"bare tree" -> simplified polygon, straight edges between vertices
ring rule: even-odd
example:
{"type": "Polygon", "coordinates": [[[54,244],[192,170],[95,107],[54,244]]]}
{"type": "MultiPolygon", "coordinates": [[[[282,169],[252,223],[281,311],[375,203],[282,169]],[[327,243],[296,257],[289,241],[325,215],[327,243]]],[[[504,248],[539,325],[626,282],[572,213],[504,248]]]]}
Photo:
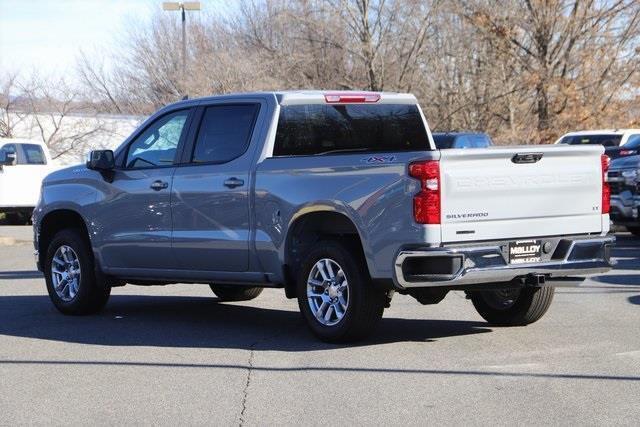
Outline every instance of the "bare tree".
{"type": "Polygon", "coordinates": [[[87,53],[81,50],[78,57],[77,68],[80,80],[85,86],[87,94],[91,97],[95,99],[103,102],[102,111],[114,112],[120,114],[124,112],[125,108],[121,104],[123,101],[115,91],[117,90],[117,85],[106,68],[103,59],[97,55],[93,55],[95,59],[90,59],[87,53]]]}
{"type": "Polygon", "coordinates": [[[11,138],[15,137],[15,129],[25,118],[25,112],[20,110],[19,83],[19,76],[17,72],[5,74],[0,81],[0,137],[11,138]]]}
{"type": "Polygon", "coordinates": [[[598,104],[598,111],[606,110],[624,85],[637,71],[639,63],[634,52],[637,46],[640,20],[640,4],[634,0],[599,1],[593,0],[555,0],[543,1],[525,0],[471,1],[463,0],[464,15],[488,40],[492,40],[497,49],[517,60],[522,76],[531,92],[537,119],[537,128],[543,139],[548,139],[550,128],[555,125],[554,120],[569,108],[580,102],[578,93],[590,92],[596,95],[590,102],[598,104]]]}
{"type": "Polygon", "coordinates": [[[29,115],[24,118],[29,120],[29,134],[34,129],[36,134],[50,150],[54,159],[71,154],[76,154],[85,151],[85,146],[94,138],[112,131],[96,113],[93,108],[82,99],[78,90],[73,88],[63,79],[46,79],[35,75],[27,82],[21,84],[22,94],[25,100],[29,115]]]}
{"type": "Polygon", "coordinates": [[[147,26],[131,26],[122,37],[121,49],[111,54],[109,65],[83,54],[79,58],[79,72],[88,95],[100,110],[118,113],[148,114],[164,104],[178,100],[185,93],[195,96],[251,90],[290,89],[336,89],[410,91],[418,97],[432,126],[440,130],[482,130],[491,133],[499,143],[524,142],[548,142],[566,130],[591,126],[627,126],[640,120],[633,106],[640,85],[638,48],[640,41],[640,2],[632,0],[246,0],[226,16],[202,13],[189,21],[186,80],[181,78],[180,32],[177,17],[156,13],[147,26]]]}

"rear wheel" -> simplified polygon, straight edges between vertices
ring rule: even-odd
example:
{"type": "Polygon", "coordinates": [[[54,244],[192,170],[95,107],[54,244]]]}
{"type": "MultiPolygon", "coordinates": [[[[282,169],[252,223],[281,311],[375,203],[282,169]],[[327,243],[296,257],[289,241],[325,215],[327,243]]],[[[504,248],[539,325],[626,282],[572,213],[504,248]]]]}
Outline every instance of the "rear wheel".
{"type": "Polygon", "coordinates": [[[78,315],[95,313],[101,310],[108,300],[111,289],[108,285],[98,278],[95,271],[93,256],[90,246],[79,230],[73,229],[67,229],[59,232],[55,235],[48,247],[45,259],[45,278],[48,292],[51,300],[58,310],[65,314],[78,315]]]}
{"type": "Polygon", "coordinates": [[[634,235],[640,237],[640,226],[626,226],[627,230],[634,235]]]}
{"type": "Polygon", "coordinates": [[[493,291],[482,291],[470,293],[471,299],[474,306],[480,315],[488,322],[493,325],[502,326],[523,326],[534,322],[540,319],[546,312],[552,302],[555,288],[553,287],[542,287],[540,288],[525,288],[505,289],[493,291]]]}
{"type": "Polygon", "coordinates": [[[244,301],[251,300],[259,296],[262,292],[264,288],[256,287],[245,287],[238,285],[215,285],[211,284],[210,287],[216,296],[222,301],[244,301]]]}
{"type": "Polygon", "coordinates": [[[366,267],[366,262],[360,254],[359,250],[334,241],[326,241],[317,243],[317,249],[311,250],[304,258],[298,274],[297,285],[298,304],[302,314],[312,332],[323,341],[332,342],[347,342],[361,339],[370,334],[380,320],[387,300],[385,293],[372,284],[366,267]]]}

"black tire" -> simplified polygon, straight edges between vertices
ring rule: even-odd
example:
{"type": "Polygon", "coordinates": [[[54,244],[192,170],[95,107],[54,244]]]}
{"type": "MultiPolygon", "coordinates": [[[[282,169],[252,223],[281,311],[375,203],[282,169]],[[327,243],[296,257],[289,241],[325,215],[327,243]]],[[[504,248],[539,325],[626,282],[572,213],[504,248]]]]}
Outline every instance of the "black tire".
{"type": "Polygon", "coordinates": [[[246,301],[254,299],[262,293],[263,288],[259,287],[246,287],[239,285],[217,285],[211,284],[210,287],[216,296],[222,301],[246,301]]]}
{"type": "Polygon", "coordinates": [[[552,302],[555,289],[554,287],[547,287],[533,288],[534,287],[509,290],[487,291],[475,292],[471,293],[471,299],[474,306],[478,313],[488,322],[493,325],[500,326],[523,326],[537,321],[545,314],[552,302]]]}
{"type": "MultiPolygon", "coordinates": [[[[371,334],[382,317],[386,301],[385,292],[375,287],[370,279],[364,258],[359,248],[333,241],[322,241],[317,243],[315,248],[308,252],[303,258],[297,277],[297,286],[298,304],[301,312],[311,331],[321,340],[327,342],[352,342],[363,338],[371,334]],[[338,264],[346,276],[347,284],[348,300],[341,319],[332,325],[326,325],[316,318],[310,306],[310,302],[307,296],[307,281],[315,266],[321,259],[330,259],[338,264]]],[[[333,312],[337,318],[336,307],[333,312]]],[[[323,285],[318,289],[326,289],[323,285]]],[[[325,298],[319,295],[315,298],[325,298]]]]}
{"type": "Polygon", "coordinates": [[[57,233],[53,238],[47,249],[45,260],[44,271],[47,288],[50,298],[57,309],[64,314],[75,315],[84,315],[97,313],[105,306],[110,295],[111,287],[106,284],[103,279],[99,279],[96,274],[93,254],[87,238],[77,229],[66,229],[57,233]],[[60,297],[54,288],[51,270],[52,272],[53,257],[61,246],[66,246],[71,248],[77,256],[77,262],[81,270],[77,293],[71,300],[67,301],[60,297]]]}
{"type": "Polygon", "coordinates": [[[640,237],[640,226],[628,226],[626,227],[629,232],[635,236],[640,237]]]}

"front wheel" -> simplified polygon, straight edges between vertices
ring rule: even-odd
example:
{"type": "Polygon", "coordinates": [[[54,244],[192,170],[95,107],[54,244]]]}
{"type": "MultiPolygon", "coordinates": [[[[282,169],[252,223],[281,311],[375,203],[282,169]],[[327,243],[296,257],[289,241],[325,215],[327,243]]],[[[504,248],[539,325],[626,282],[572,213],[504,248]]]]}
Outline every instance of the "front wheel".
{"type": "Polygon", "coordinates": [[[89,243],[79,230],[73,229],[66,229],[57,233],[52,240],[47,249],[44,268],[45,278],[48,292],[51,300],[58,310],[65,314],[79,315],[96,313],[104,307],[110,295],[111,287],[99,279],[95,272],[93,256],[89,243]]]}
{"type": "Polygon", "coordinates": [[[356,249],[331,240],[317,243],[317,248],[310,251],[304,258],[297,278],[297,291],[299,308],[311,331],[320,339],[327,342],[347,342],[361,339],[370,334],[381,319],[386,301],[386,294],[372,284],[366,267],[366,262],[356,249]]]}
{"type": "Polygon", "coordinates": [[[480,291],[471,293],[471,300],[478,313],[488,322],[493,325],[500,326],[523,326],[537,321],[546,313],[553,299],[555,287],[542,287],[540,288],[524,288],[506,289],[491,291],[480,291]]]}

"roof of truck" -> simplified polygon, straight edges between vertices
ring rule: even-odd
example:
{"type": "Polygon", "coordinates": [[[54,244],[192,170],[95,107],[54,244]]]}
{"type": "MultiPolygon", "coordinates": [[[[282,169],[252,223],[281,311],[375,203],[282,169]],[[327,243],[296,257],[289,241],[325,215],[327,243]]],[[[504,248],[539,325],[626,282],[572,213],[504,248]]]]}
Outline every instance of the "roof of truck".
{"type": "Polygon", "coordinates": [[[8,138],[0,137],[0,146],[7,144],[27,144],[38,145],[46,148],[46,145],[41,141],[32,139],[20,138],[8,138]]]}
{"type": "Polygon", "coordinates": [[[233,93],[194,98],[179,101],[169,105],[174,106],[184,104],[193,104],[203,101],[210,101],[227,98],[248,98],[258,96],[271,95],[275,96],[281,105],[310,104],[341,103],[347,102],[334,101],[330,102],[327,97],[337,97],[351,98],[350,103],[379,104],[417,104],[417,100],[413,94],[407,93],[383,92],[355,91],[333,90],[284,90],[282,91],[271,91],[253,92],[233,93]],[[361,102],[354,100],[358,98],[367,97],[369,100],[361,102]]]}
{"type": "Polygon", "coordinates": [[[326,103],[343,103],[338,99],[345,98],[349,98],[353,100],[348,103],[384,104],[387,103],[403,103],[414,104],[418,102],[413,94],[406,93],[384,92],[350,91],[344,91],[330,90],[322,91],[318,90],[310,91],[304,91],[286,91],[274,92],[281,105],[285,105],[313,103],[325,104],[326,103]],[[371,99],[367,101],[357,102],[358,98],[364,99],[366,97],[371,99]],[[334,97],[335,101],[329,101],[330,97],[334,97]]]}

